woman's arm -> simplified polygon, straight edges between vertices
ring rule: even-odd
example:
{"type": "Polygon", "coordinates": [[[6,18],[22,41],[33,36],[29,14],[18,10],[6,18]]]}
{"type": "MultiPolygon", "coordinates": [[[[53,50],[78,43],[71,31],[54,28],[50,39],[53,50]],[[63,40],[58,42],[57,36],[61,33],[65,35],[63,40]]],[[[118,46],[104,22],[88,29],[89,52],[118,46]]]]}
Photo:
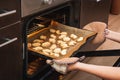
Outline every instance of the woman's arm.
{"type": "Polygon", "coordinates": [[[74,57],[70,58],[65,58],[58,60],[47,60],[47,63],[51,65],[55,70],[61,73],[62,71],[62,73],[66,73],[66,71],[79,70],[90,73],[105,79],[110,80],[120,80],[120,68],[118,67],[103,66],[89,64],[78,62],[78,58],[74,57]]]}
{"type": "Polygon", "coordinates": [[[95,75],[105,79],[112,80],[120,80],[120,68],[116,67],[100,66],[88,64],[78,62],[72,65],[68,66],[68,70],[71,70],[69,71],[74,70],[75,70],[75,69],[84,71],[95,75]]]}
{"type": "Polygon", "coordinates": [[[105,37],[107,38],[115,41],[120,42],[120,33],[119,32],[115,32],[107,29],[105,31],[105,37]]]}

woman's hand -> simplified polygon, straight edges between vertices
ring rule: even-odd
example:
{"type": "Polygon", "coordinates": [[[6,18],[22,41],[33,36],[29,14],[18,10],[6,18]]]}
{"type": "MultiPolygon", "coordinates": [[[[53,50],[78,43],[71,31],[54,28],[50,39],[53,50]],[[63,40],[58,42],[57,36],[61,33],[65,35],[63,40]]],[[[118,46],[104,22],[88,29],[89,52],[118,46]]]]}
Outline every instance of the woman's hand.
{"type": "Polygon", "coordinates": [[[76,70],[77,68],[77,64],[78,62],[83,60],[85,57],[86,56],[81,56],[83,57],[77,58],[78,57],[65,58],[57,60],[58,59],[54,60],[56,59],[52,60],[48,60],[46,61],[48,65],[49,63],[51,66],[52,67],[57,71],[63,74],[65,74],[69,71],[76,70]]]}
{"type": "Polygon", "coordinates": [[[67,70],[69,71],[78,70],[79,66],[78,64],[81,62],[76,62],[76,63],[68,65],[68,69],[67,70]]]}
{"type": "Polygon", "coordinates": [[[105,29],[105,37],[112,40],[120,43],[120,37],[117,36],[120,36],[120,33],[118,32],[113,31],[108,29],[105,29]]]}

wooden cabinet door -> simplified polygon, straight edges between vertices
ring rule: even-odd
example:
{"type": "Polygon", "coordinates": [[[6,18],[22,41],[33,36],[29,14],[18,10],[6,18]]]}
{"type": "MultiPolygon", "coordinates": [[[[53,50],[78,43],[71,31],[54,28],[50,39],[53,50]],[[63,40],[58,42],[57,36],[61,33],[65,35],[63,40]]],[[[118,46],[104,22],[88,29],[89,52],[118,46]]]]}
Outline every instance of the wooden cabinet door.
{"type": "Polygon", "coordinates": [[[110,10],[110,8],[111,0],[81,0],[81,9],[80,16],[81,14],[80,19],[80,24],[81,28],[87,24],[94,21],[99,21],[103,22],[108,23],[108,18],[110,10]]]}
{"type": "Polygon", "coordinates": [[[20,21],[20,0],[0,0],[0,27],[1,27],[11,24],[15,22],[20,21]]]}
{"type": "Polygon", "coordinates": [[[0,80],[24,80],[22,79],[23,75],[22,77],[23,73],[21,72],[23,72],[23,68],[22,68],[23,66],[22,53],[23,55],[22,51],[23,53],[22,46],[22,31],[21,24],[18,22],[14,24],[11,24],[11,26],[3,27],[0,29],[0,80]]]}

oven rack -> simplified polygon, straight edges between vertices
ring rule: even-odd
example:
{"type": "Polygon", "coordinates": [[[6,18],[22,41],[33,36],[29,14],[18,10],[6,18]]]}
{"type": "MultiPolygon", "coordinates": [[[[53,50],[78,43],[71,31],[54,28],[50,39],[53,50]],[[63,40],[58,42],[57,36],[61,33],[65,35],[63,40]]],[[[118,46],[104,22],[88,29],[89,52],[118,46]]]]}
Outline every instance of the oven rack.
{"type": "MultiPolygon", "coordinates": [[[[30,79],[38,75],[38,74],[42,74],[42,75],[48,71],[49,71],[50,67],[50,65],[46,64],[43,66],[42,65],[42,70],[39,65],[40,65],[39,62],[37,62],[38,66],[32,65],[30,65],[30,66],[38,68],[34,71],[34,73],[30,75],[28,74],[27,73],[27,78],[31,78],[30,79]],[[46,70],[46,71],[45,72],[45,70],[46,70]]],[[[29,64],[27,65],[29,66],[29,64]]],[[[33,61],[32,60],[32,62],[33,62],[33,61]]],[[[34,60],[34,62],[35,62],[35,61],[34,60]]]]}
{"type": "Polygon", "coordinates": [[[42,74],[42,75],[45,74],[45,73],[50,70],[50,65],[46,64],[46,59],[41,58],[32,54],[29,52],[28,53],[28,57],[29,55],[30,59],[28,59],[27,69],[26,73],[28,74],[26,74],[27,78],[31,79],[30,80],[39,74],[43,73],[42,74]],[[46,71],[46,70],[47,70],[47,71],[46,71]]]}

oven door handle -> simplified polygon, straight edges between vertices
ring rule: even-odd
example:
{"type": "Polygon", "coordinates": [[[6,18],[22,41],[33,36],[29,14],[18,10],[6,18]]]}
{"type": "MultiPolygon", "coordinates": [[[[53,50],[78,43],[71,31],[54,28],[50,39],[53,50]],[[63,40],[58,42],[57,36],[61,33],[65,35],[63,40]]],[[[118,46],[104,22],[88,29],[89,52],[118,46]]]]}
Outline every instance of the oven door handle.
{"type": "Polygon", "coordinates": [[[8,10],[0,10],[2,12],[4,12],[0,14],[0,18],[1,17],[9,15],[16,13],[16,10],[6,11],[8,10]]]}
{"type": "Polygon", "coordinates": [[[6,38],[5,40],[8,40],[5,42],[0,44],[0,48],[5,46],[16,41],[17,40],[19,39],[16,37],[11,39],[6,38]]]}

